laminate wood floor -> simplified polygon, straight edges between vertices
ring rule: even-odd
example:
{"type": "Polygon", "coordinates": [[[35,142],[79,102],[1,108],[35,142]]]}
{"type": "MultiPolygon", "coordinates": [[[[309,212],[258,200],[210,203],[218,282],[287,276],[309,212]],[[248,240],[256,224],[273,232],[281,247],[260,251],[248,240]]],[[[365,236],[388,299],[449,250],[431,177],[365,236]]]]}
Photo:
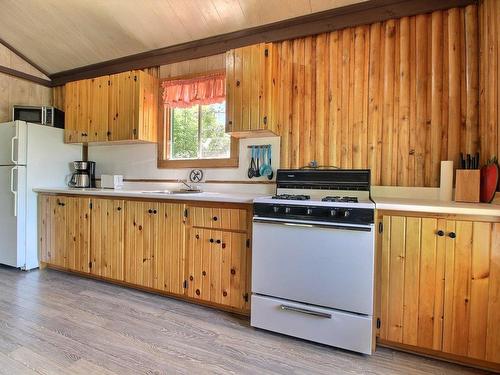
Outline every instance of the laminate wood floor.
{"type": "Polygon", "coordinates": [[[0,374],[171,374],[183,373],[196,374],[393,374],[478,374],[484,372],[382,348],[369,357],[251,328],[246,318],[172,299],[51,270],[24,272],[0,266],[0,374]]]}

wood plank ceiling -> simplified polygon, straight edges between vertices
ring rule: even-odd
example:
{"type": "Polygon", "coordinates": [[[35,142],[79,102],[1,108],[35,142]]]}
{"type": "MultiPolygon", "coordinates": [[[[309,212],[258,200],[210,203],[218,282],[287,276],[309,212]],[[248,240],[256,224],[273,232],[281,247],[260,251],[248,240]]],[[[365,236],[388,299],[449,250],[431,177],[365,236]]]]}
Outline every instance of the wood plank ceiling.
{"type": "Polygon", "coordinates": [[[366,0],[166,0],[162,1],[142,0],[139,5],[136,0],[89,0],[83,1],[39,0],[3,0],[0,15],[0,34],[2,39],[50,74],[134,54],[261,25],[361,2],[366,0]]]}

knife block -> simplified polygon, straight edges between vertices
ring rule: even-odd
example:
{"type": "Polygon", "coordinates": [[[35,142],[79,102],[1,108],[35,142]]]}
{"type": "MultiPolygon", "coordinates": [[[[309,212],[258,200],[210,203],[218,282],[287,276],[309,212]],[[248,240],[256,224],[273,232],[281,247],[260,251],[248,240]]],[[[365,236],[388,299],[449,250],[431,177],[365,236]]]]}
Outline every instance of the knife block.
{"type": "Polygon", "coordinates": [[[456,180],[455,197],[455,201],[459,202],[463,202],[476,203],[480,202],[480,170],[476,169],[464,169],[462,170],[456,170],[456,180]]]}

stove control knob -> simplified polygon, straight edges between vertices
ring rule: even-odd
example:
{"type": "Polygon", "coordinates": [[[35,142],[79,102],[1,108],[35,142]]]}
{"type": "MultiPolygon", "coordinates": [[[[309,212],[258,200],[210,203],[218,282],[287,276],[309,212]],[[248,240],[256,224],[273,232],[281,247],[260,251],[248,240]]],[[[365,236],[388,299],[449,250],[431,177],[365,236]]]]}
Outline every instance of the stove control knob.
{"type": "Polygon", "coordinates": [[[279,207],[277,206],[273,206],[273,211],[274,213],[278,213],[279,211],[279,207]]]}
{"type": "Polygon", "coordinates": [[[347,211],[347,210],[343,212],[343,217],[348,217],[350,215],[350,211],[347,211]]]}
{"type": "Polygon", "coordinates": [[[308,215],[312,215],[313,211],[313,209],[311,208],[307,208],[306,213],[308,215]]]}
{"type": "Polygon", "coordinates": [[[331,217],[335,217],[337,214],[337,210],[335,209],[331,209],[330,211],[330,215],[331,217]]]}
{"type": "Polygon", "coordinates": [[[291,210],[290,207],[286,207],[285,209],[285,213],[288,214],[292,211],[291,210]]]}

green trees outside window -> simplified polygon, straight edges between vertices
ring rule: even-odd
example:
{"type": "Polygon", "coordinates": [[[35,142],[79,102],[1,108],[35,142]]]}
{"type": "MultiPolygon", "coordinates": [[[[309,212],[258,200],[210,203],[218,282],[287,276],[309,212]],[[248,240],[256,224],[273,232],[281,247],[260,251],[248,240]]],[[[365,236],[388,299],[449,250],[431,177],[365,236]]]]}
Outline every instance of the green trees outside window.
{"type": "Polygon", "coordinates": [[[230,158],[230,150],[231,140],[229,135],[225,133],[225,103],[218,104],[202,105],[197,105],[187,108],[175,108],[171,109],[171,148],[170,160],[195,159],[205,159],[230,158]]]}

